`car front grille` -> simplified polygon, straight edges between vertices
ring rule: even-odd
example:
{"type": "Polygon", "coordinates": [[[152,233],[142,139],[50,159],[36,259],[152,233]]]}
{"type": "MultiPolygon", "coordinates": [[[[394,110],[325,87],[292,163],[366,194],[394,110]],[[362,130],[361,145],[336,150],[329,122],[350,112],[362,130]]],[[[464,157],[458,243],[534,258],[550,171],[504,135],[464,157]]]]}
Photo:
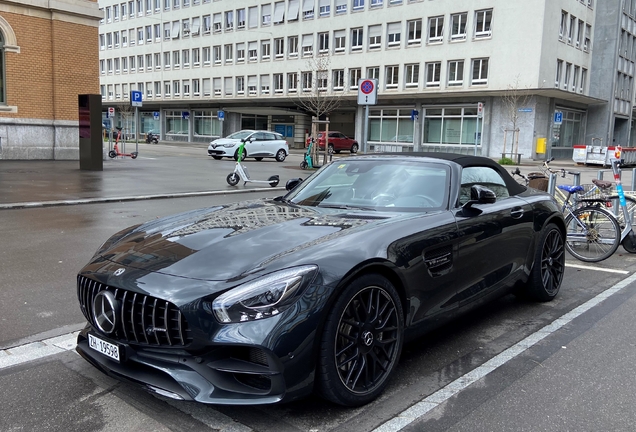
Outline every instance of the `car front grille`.
{"type": "Polygon", "coordinates": [[[117,324],[115,330],[108,336],[121,341],[153,346],[185,346],[192,342],[191,331],[183,314],[174,304],[151,296],[109,286],[82,276],[78,274],[77,285],[78,298],[83,314],[90,323],[95,325],[95,320],[93,314],[93,301],[98,293],[105,290],[112,293],[119,304],[119,309],[116,319],[117,324]]]}

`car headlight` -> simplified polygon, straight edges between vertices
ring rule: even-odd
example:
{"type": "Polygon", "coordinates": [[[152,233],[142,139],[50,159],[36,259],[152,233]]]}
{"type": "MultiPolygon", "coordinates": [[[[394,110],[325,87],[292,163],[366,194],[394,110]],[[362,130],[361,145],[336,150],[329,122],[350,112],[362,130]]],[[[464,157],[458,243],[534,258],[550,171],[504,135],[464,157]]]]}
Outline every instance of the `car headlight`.
{"type": "Polygon", "coordinates": [[[303,289],[316,273],[318,267],[314,265],[307,265],[278,271],[239,286],[217,297],[213,303],[213,311],[217,319],[222,323],[241,322],[257,320],[277,315],[293,304],[296,299],[301,295],[303,289]]]}
{"type": "Polygon", "coordinates": [[[223,144],[223,147],[226,148],[231,148],[235,146],[235,144],[233,143],[226,143],[228,144],[223,144]]]}

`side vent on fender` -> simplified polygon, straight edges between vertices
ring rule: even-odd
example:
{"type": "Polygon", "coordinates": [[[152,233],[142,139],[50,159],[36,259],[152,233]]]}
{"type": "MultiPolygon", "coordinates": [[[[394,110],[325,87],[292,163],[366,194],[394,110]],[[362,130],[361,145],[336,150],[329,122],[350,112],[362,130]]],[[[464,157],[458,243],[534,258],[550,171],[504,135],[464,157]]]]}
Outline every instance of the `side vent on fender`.
{"type": "Polygon", "coordinates": [[[426,251],[424,255],[424,260],[427,267],[432,276],[440,276],[446,273],[452,266],[452,244],[441,248],[426,251]]]}

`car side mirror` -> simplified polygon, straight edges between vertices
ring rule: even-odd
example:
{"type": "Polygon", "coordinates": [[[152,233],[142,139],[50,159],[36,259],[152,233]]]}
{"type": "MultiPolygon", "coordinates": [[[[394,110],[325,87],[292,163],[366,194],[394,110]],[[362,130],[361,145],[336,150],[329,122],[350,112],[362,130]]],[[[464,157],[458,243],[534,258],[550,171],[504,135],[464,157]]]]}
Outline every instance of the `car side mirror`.
{"type": "Polygon", "coordinates": [[[287,191],[291,191],[292,190],[304,181],[303,180],[302,178],[292,178],[287,181],[285,186],[287,191]]]}
{"type": "Polygon", "coordinates": [[[463,208],[466,209],[471,208],[475,204],[491,204],[496,202],[496,194],[491,190],[483,186],[479,185],[473,185],[470,190],[471,196],[470,200],[464,204],[463,208]]]}

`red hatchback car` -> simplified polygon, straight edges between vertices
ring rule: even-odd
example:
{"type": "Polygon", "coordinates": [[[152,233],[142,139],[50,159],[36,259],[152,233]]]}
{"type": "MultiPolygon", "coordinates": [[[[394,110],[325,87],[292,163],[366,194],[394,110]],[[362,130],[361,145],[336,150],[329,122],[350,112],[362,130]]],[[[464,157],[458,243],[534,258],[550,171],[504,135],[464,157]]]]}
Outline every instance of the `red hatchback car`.
{"type": "MultiPolygon", "coordinates": [[[[340,132],[336,131],[328,131],[328,143],[329,151],[332,152],[339,153],[343,150],[348,151],[353,154],[358,152],[359,146],[358,142],[353,139],[348,137],[340,132]]],[[[318,144],[320,150],[324,150],[325,144],[325,132],[318,132],[318,144]]],[[[306,144],[309,145],[309,138],[306,144]]]]}

